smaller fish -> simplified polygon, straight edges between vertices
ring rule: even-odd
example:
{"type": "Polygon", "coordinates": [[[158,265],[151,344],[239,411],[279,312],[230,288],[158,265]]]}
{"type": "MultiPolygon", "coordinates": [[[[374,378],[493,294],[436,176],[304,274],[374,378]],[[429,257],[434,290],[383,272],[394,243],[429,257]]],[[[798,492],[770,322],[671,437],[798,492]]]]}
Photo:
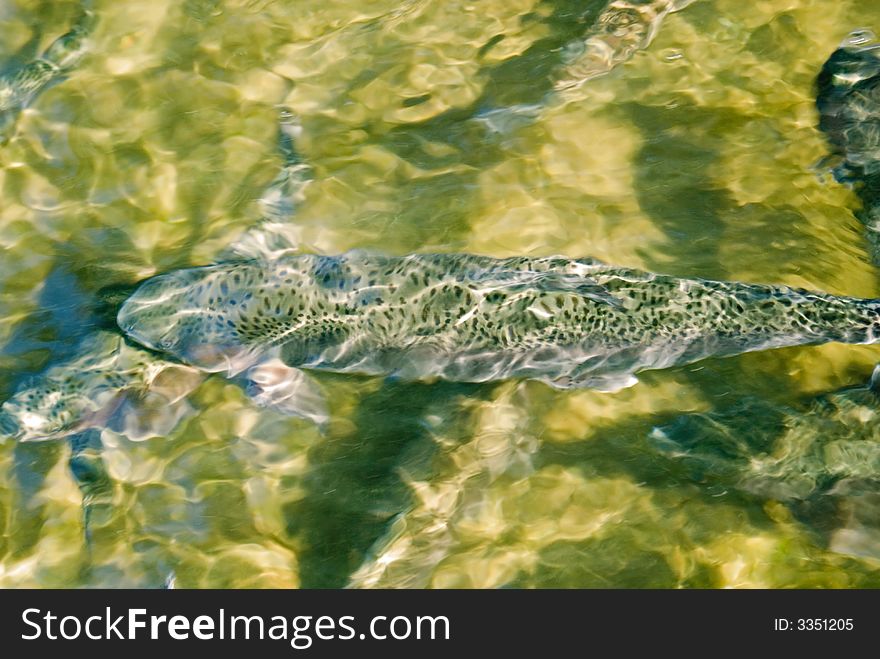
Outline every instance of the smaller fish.
{"type": "Polygon", "coordinates": [[[821,394],[806,405],[788,408],[758,400],[743,400],[728,411],[694,412],[681,415],[654,428],[650,435],[651,447],[665,457],[696,468],[701,483],[720,488],[735,487],[752,494],[780,501],[808,500],[830,495],[840,481],[848,479],[868,479],[877,482],[880,465],[880,416],[877,411],[879,402],[873,383],[821,394]]]}
{"type": "Polygon", "coordinates": [[[840,162],[834,170],[835,177],[840,181],[854,184],[863,206],[858,216],[867,228],[873,263],[880,265],[880,47],[871,31],[863,29],[852,32],[825,63],[817,79],[817,93],[816,104],[820,115],[819,128],[826,134],[834,157],[840,162]]]}
{"type": "MultiPolygon", "coordinates": [[[[77,436],[88,430],[109,428],[135,440],[169,433],[193,411],[185,399],[204,377],[196,369],[161,359],[154,354],[129,345],[118,332],[98,331],[83,339],[72,358],[55,364],[39,375],[20,385],[12,397],[0,406],[0,438],[10,437],[23,441],[69,438],[75,443],[77,436]]],[[[279,151],[282,158],[282,168],[259,201],[265,219],[238,240],[230,254],[238,256],[252,252],[257,253],[288,244],[287,231],[289,227],[282,221],[301,201],[304,189],[312,181],[312,171],[303,161],[295,146],[299,125],[294,115],[285,107],[280,107],[279,151]]],[[[255,376],[262,386],[278,397],[282,388],[292,392],[293,383],[288,379],[284,384],[273,383],[273,371],[268,366],[255,376]]],[[[121,301],[114,292],[104,303],[115,308],[121,301]]]]}
{"type": "Polygon", "coordinates": [[[632,58],[635,53],[648,47],[656,35],[666,15],[682,10],[696,0],[613,0],[601,13],[584,40],[570,43],[567,47],[570,61],[560,74],[555,84],[556,91],[560,91],[579,86],[585,82],[606,74],[622,63],[632,58]]]}
{"type": "Polygon", "coordinates": [[[71,360],[53,366],[44,373],[23,384],[12,397],[0,406],[0,435],[23,441],[55,439],[76,435],[90,428],[111,428],[133,440],[167,434],[192,411],[185,397],[202,381],[198,371],[180,364],[158,359],[152,354],[129,345],[117,333],[102,331],[88,337],[71,360]]]}
{"type": "Polygon", "coordinates": [[[70,30],[55,40],[40,56],[9,74],[0,78],[0,143],[5,142],[11,135],[17,116],[44,89],[60,80],[80,63],[89,50],[88,37],[92,32],[96,23],[95,13],[86,8],[70,30]]]}
{"type": "Polygon", "coordinates": [[[503,135],[536,121],[546,109],[564,101],[568,93],[589,81],[607,74],[631,59],[637,52],[647,49],[655,37],[667,15],[683,10],[697,0],[610,0],[584,35],[568,42],[561,49],[563,64],[551,72],[552,88],[539,102],[525,102],[507,106],[483,108],[471,120],[486,128],[488,138],[497,134],[503,135]]]}
{"type": "Polygon", "coordinates": [[[302,370],[385,375],[413,380],[438,379],[477,383],[512,378],[536,379],[558,388],[580,387],[611,391],[635,384],[637,371],[680,365],[707,358],[778,347],[829,342],[874,343],[880,340],[880,301],[844,297],[777,286],[679,278],[610,266],[588,259],[518,257],[501,259],[465,254],[422,254],[394,257],[351,252],[336,257],[282,252],[258,258],[176,271],[145,281],[121,307],[116,322],[133,341],[201,370],[244,377],[249,391],[259,403],[314,420],[326,419],[321,394],[302,370]]]}

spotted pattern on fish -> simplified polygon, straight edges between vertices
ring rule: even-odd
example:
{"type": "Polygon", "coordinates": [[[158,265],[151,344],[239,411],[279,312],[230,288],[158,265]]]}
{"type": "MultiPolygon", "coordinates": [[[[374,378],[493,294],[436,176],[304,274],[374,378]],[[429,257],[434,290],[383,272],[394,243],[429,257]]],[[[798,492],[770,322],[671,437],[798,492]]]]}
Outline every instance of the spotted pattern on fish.
{"type": "Polygon", "coordinates": [[[106,427],[131,397],[142,398],[150,392],[160,392],[164,404],[176,403],[181,395],[168,393],[181,383],[181,376],[192,371],[180,365],[160,359],[146,351],[126,344],[121,335],[102,330],[85,341],[75,357],[68,361],[52,366],[44,373],[23,384],[12,397],[0,406],[0,436],[11,436],[23,441],[58,438],[78,433],[91,427],[106,427]],[[175,379],[174,387],[160,381],[175,379]]]}
{"type": "Polygon", "coordinates": [[[516,257],[504,259],[462,254],[422,254],[397,257],[351,252],[337,256],[283,254],[270,258],[176,271],[147,281],[124,304],[118,316],[119,325],[133,340],[204,370],[234,374],[274,355],[292,367],[389,375],[417,379],[436,377],[454,381],[483,381],[517,377],[540,379],[554,386],[616,389],[633,382],[635,371],[691,362],[703,358],[781,346],[835,341],[872,344],[880,334],[880,306],[878,302],[772,286],[679,278],[608,266],[590,259],[516,257]]]}
{"type": "MultiPolygon", "coordinates": [[[[21,386],[0,412],[0,435],[11,435],[22,439],[66,436],[88,427],[98,427],[114,414],[120,403],[141,395],[150,386],[148,374],[165,363],[145,351],[132,361],[132,347],[101,334],[84,343],[77,356],[21,386]]],[[[325,318],[323,324],[300,327],[274,339],[290,364],[319,364],[314,355],[328,356],[343,345],[364,353],[361,365],[369,371],[391,369],[399,373],[421,373],[429,359],[448,350],[449,339],[429,325],[445,317],[446,332],[455,311],[432,312],[428,308],[441,300],[460,307],[458,321],[476,328],[475,313],[468,319],[461,315],[475,282],[461,283],[444,291],[442,267],[436,267],[437,281],[423,268],[408,274],[412,287],[422,286],[426,289],[417,295],[414,289],[408,293],[422,300],[420,346],[395,347],[391,330],[380,330],[379,337],[387,335],[386,346],[372,354],[347,321],[325,318]],[[407,369],[393,363],[408,359],[420,367],[407,369]],[[412,360],[421,350],[423,359],[412,360]]],[[[281,170],[259,201],[264,219],[217,257],[234,263],[243,258],[262,260],[264,256],[290,248],[290,219],[314,175],[295,148],[300,129],[296,116],[282,107],[280,125],[281,170]]],[[[11,132],[16,116],[38,93],[70,71],[88,51],[88,40],[96,21],[89,4],[84,4],[82,15],[70,31],[55,41],[39,58],[0,80],[0,139],[11,132]]],[[[670,0],[650,0],[655,13],[644,7],[626,27],[622,18],[631,4],[613,0],[603,10],[589,40],[612,39],[610,68],[631,56],[630,42],[646,45],[665,14],[692,1],[678,0],[674,9],[670,0]],[[641,19],[650,21],[649,38],[620,38],[642,32],[641,19]]],[[[375,284],[354,292],[355,280],[344,281],[351,256],[340,259],[316,257],[315,278],[327,294],[346,293],[371,322],[391,321],[404,305],[400,302],[385,310],[390,288],[375,284]]],[[[224,338],[210,344],[211,338],[233,329],[223,314],[207,311],[199,319],[213,319],[215,328],[199,341],[196,332],[206,328],[181,322],[179,342],[192,346],[190,360],[210,370],[236,371],[240,366],[231,358],[244,347],[224,338]]],[[[519,273],[503,273],[492,267],[493,286],[507,290],[485,292],[486,304],[499,304],[509,296],[526,291],[530,282],[549,296],[557,276],[545,272],[536,283],[534,273],[519,273]]],[[[447,376],[469,377],[465,371],[485,372],[490,355],[475,353],[443,369],[447,376]]],[[[254,357],[260,352],[259,328],[269,329],[268,319],[241,331],[250,338],[246,348],[254,357]]],[[[591,284],[567,282],[562,289],[590,291],[602,298],[604,294],[591,284]]],[[[500,363],[500,371],[529,373],[530,368],[500,363]]],[[[498,332],[491,320],[476,330],[478,334],[498,332]]],[[[230,283],[217,283],[220,296],[229,294],[230,283]]],[[[320,418],[317,402],[306,416],[320,418]]],[[[246,299],[234,302],[243,312],[249,303],[246,299]]],[[[578,68],[564,67],[563,77],[572,75],[578,68]]],[[[512,328],[505,331],[515,340],[518,332],[512,328]]],[[[564,331],[556,330],[556,339],[565,340],[564,331]]],[[[338,302],[318,302],[334,309],[338,302]]],[[[166,348],[172,347],[164,337],[160,343],[166,348]]],[[[276,317],[282,313],[282,303],[278,303],[276,317]]],[[[372,269],[381,269],[383,264],[376,262],[372,269]]],[[[218,306],[220,297],[208,305],[218,306]]],[[[527,304],[521,296],[517,304],[527,304]]],[[[606,302],[617,304],[606,295],[606,302]]],[[[133,337],[139,330],[130,328],[133,337]]]]}
{"type": "Polygon", "coordinates": [[[88,39],[96,23],[95,14],[86,7],[69,31],[56,39],[40,56],[9,74],[0,78],[0,143],[9,138],[18,115],[43,89],[60,79],[78,65],[88,51],[89,43],[88,39]]]}

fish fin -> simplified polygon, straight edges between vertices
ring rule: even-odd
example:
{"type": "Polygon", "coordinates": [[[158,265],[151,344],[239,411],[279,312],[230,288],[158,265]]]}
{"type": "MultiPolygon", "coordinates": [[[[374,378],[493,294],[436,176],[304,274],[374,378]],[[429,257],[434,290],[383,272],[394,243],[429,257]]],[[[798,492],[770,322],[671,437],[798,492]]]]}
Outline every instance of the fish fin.
{"type": "Polygon", "coordinates": [[[103,447],[100,430],[95,427],[85,431],[71,435],[67,439],[70,450],[68,461],[68,468],[81,493],[82,521],[83,536],[86,549],[90,554],[93,547],[93,523],[97,522],[98,527],[106,526],[106,522],[112,516],[115,493],[115,485],[109,473],[102,453],[103,447]]]}
{"type": "Polygon", "coordinates": [[[169,435],[185,419],[192,415],[196,410],[188,401],[188,396],[203,381],[203,375],[193,368],[181,365],[166,363],[160,363],[150,369],[146,391],[129,390],[122,395],[121,402],[106,422],[107,427],[124,436],[131,441],[142,441],[152,437],[169,435]]]}
{"type": "Polygon", "coordinates": [[[876,393],[880,393],[880,364],[878,364],[873,369],[869,384],[869,388],[872,392],[876,393]]]}
{"type": "Polygon", "coordinates": [[[303,240],[303,229],[290,221],[305,199],[305,191],[314,179],[313,169],[300,154],[297,144],[302,129],[298,117],[287,107],[279,105],[279,150],[282,160],[281,169],[258,201],[263,218],[261,222],[247,231],[220,255],[220,261],[236,258],[256,259],[288,252],[310,252],[319,253],[303,240]]]}
{"type": "Polygon", "coordinates": [[[548,293],[559,292],[568,292],[577,294],[596,301],[618,307],[623,307],[623,301],[615,296],[609,289],[591,277],[577,274],[562,273],[547,271],[535,271],[527,270],[498,275],[491,273],[482,278],[480,282],[490,287],[496,286],[508,291],[515,292],[519,290],[530,289],[548,293]]]}
{"type": "Polygon", "coordinates": [[[541,379],[555,389],[591,389],[607,393],[614,393],[633,386],[639,382],[638,378],[633,373],[625,372],[616,374],[598,375],[586,373],[581,375],[574,375],[564,376],[552,379],[541,379]]]}
{"type": "Polygon", "coordinates": [[[295,416],[309,420],[321,426],[325,425],[329,418],[325,394],[315,380],[300,369],[287,366],[277,357],[257,365],[248,370],[245,375],[247,394],[260,406],[269,408],[288,415],[295,416]]]}
{"type": "Polygon", "coordinates": [[[195,390],[204,378],[203,374],[194,368],[178,364],[164,363],[151,376],[148,389],[163,396],[171,403],[175,403],[183,399],[195,390]]]}
{"type": "Polygon", "coordinates": [[[488,137],[509,135],[524,126],[534,124],[540,117],[541,112],[544,108],[543,104],[521,104],[502,108],[494,108],[478,113],[471,121],[481,124],[485,129],[488,137]]]}
{"type": "Polygon", "coordinates": [[[578,275],[549,272],[541,273],[537,283],[537,289],[547,292],[561,291],[572,292],[593,300],[619,307],[623,307],[623,301],[613,295],[609,289],[592,278],[578,275]]]}
{"type": "Polygon", "coordinates": [[[195,409],[185,397],[173,401],[159,392],[149,391],[141,396],[127,395],[106,426],[131,441],[138,442],[154,437],[166,436],[172,433],[179,424],[194,413],[195,409]]]}
{"type": "Polygon", "coordinates": [[[250,260],[259,260],[283,253],[296,253],[308,251],[299,235],[301,229],[295,225],[269,220],[263,220],[243,233],[237,240],[218,255],[216,262],[221,263],[225,261],[241,259],[250,260]]]}

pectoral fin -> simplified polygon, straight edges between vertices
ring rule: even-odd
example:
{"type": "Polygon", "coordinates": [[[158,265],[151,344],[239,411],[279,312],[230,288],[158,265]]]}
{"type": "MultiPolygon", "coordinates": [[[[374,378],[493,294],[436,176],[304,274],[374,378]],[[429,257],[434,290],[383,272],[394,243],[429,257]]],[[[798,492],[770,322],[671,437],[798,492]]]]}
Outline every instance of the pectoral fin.
{"type": "Polygon", "coordinates": [[[107,426],[132,441],[141,441],[154,437],[168,436],[181,422],[195,413],[195,409],[188,401],[188,395],[197,388],[205,376],[195,369],[182,365],[160,362],[148,367],[145,375],[146,385],[145,389],[133,388],[119,393],[120,403],[107,419],[107,426]]]}
{"type": "Polygon", "coordinates": [[[131,441],[141,441],[154,437],[163,437],[171,434],[181,421],[193,414],[195,410],[185,397],[172,401],[161,393],[150,391],[140,396],[129,394],[124,400],[108,423],[108,427],[131,441]]]}
{"type": "Polygon", "coordinates": [[[247,392],[258,405],[278,411],[282,413],[306,419],[323,426],[329,419],[325,395],[317,382],[301,370],[287,366],[279,359],[273,359],[250,368],[245,375],[247,392]]]}

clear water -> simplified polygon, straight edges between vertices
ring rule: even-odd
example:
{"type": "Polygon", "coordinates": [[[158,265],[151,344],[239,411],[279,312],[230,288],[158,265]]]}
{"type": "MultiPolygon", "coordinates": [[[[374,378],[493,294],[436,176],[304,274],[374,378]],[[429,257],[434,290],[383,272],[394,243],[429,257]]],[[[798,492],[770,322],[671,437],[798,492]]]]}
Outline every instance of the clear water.
{"type": "MultiPolygon", "coordinates": [[[[72,354],[79,340],[101,322],[94,312],[95,293],[180,266],[205,263],[259,218],[255,202],[277,171],[275,105],[286,102],[303,120],[301,149],[317,174],[295,219],[304,244],[331,254],[357,246],[390,252],[465,251],[497,255],[562,253],[672,274],[795,285],[855,296],[880,297],[877,272],[869,263],[855,195],[817,165],[828,150],[816,126],[813,81],[823,62],[851,29],[880,26],[880,5],[869,0],[700,1],[666,19],[652,45],[620,67],[549,104],[536,121],[520,123],[487,141],[444,110],[542,102],[545,91],[532,80],[559,58],[553,48],[583,28],[574,19],[603,3],[526,0],[125,1],[95,3],[100,17],[92,53],[66,80],[45,91],[19,119],[16,137],[0,149],[0,400],[25,378],[72,354]]],[[[169,436],[133,443],[106,430],[71,466],[68,442],[0,444],[0,586],[160,586],[172,575],[178,587],[410,586],[457,587],[880,587],[880,423],[877,400],[863,387],[880,355],[880,348],[832,345],[778,350],[641,375],[640,384],[616,394],[555,391],[536,383],[506,382],[488,385],[408,384],[375,378],[322,376],[334,417],[327,431],[253,407],[239,387],[211,377],[193,396],[199,413],[169,436]]],[[[0,62],[11,62],[66,31],[79,6],[74,1],[0,0],[0,62]]]]}

